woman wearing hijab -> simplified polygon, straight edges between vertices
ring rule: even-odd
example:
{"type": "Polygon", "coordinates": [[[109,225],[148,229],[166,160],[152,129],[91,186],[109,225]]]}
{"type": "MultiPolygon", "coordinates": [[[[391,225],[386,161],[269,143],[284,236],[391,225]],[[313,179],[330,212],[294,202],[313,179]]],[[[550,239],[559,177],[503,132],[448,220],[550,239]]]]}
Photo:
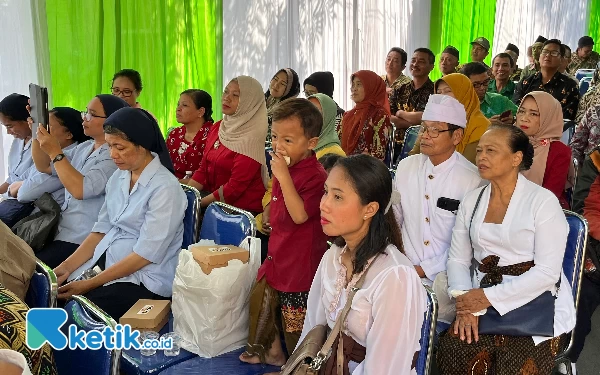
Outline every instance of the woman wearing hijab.
{"type": "MultiPolygon", "coordinates": [[[[467,124],[462,141],[456,147],[456,151],[460,153],[475,165],[476,148],[480,138],[485,132],[490,124],[490,122],[483,114],[480,109],[480,103],[476,92],[469,78],[462,74],[458,73],[454,73],[445,76],[435,82],[434,86],[436,94],[439,94],[451,96],[458,100],[465,108],[467,116],[467,124]]],[[[420,152],[420,140],[418,140],[414,148],[410,153],[411,155],[420,152]]]]}
{"type": "Polygon", "coordinates": [[[83,133],[90,139],[69,150],[63,149],[56,137],[42,126],[38,126],[32,145],[32,155],[37,170],[48,175],[57,176],[65,189],[65,196],[56,236],[37,253],[38,258],[52,268],[56,267],[76,250],[93,228],[105,198],[105,187],[109,179],[117,167],[111,158],[108,145],[106,144],[103,127],[106,118],[118,110],[129,106],[124,100],[116,96],[105,94],[101,94],[93,98],[88,104],[86,112],[80,113],[83,120],[83,133]]]}
{"type": "MultiPolygon", "coordinates": [[[[51,194],[53,198],[59,205],[63,205],[65,195],[64,188],[58,176],[49,175],[38,171],[32,161],[31,167],[22,175],[22,179],[14,182],[9,186],[8,195],[13,198],[16,198],[20,204],[28,209],[22,215],[13,217],[11,223],[2,218],[5,223],[10,227],[33,211],[33,207],[32,202],[38,199],[46,192],[51,194]]],[[[63,150],[69,151],[75,148],[79,144],[89,139],[83,132],[82,121],[80,112],[72,108],[66,107],[56,107],[49,112],[49,125],[51,134],[57,139],[60,146],[63,150]]],[[[1,207],[12,200],[6,200],[0,203],[1,207]]]]}
{"type": "Polygon", "coordinates": [[[275,105],[284,100],[297,97],[300,92],[300,85],[297,73],[292,68],[284,68],[277,72],[270,81],[269,88],[265,94],[266,107],[268,119],[268,129],[267,140],[270,141],[271,121],[271,112],[275,105]]]}
{"type": "MultiPolygon", "coordinates": [[[[328,95],[319,93],[308,96],[308,100],[316,106],[321,112],[323,116],[323,124],[317,145],[314,149],[317,159],[329,154],[339,155],[345,157],[346,155],[340,146],[340,142],[336,130],[336,103],[328,95]]],[[[272,178],[268,184],[267,190],[262,200],[263,208],[263,213],[256,216],[257,227],[260,233],[257,235],[261,238],[262,254],[263,261],[267,254],[267,248],[270,231],[269,219],[270,221],[270,204],[272,196],[272,178]]]]}
{"type": "Polygon", "coordinates": [[[124,108],[112,114],[104,123],[104,129],[111,156],[118,169],[106,184],[106,198],[94,227],[76,251],[55,269],[59,285],[65,282],[77,279],[84,271],[98,264],[103,271],[90,279],[71,282],[59,288],[59,299],[66,299],[76,294],[85,296],[117,320],[140,299],[170,299],[177,261],[183,238],[183,228],[182,224],[187,203],[186,197],[173,173],[173,168],[166,145],[157,123],[147,111],[135,108],[124,108]]]}
{"type": "Polygon", "coordinates": [[[262,94],[262,87],[255,79],[247,76],[239,76],[231,81],[226,87],[222,96],[222,106],[223,120],[214,124],[208,136],[204,153],[200,167],[193,175],[189,181],[189,185],[211,193],[201,200],[201,206],[205,207],[214,201],[221,201],[255,214],[263,211],[261,201],[265,193],[265,187],[268,180],[264,142],[267,132],[267,117],[265,103],[262,94]]]}
{"type": "MultiPolygon", "coordinates": [[[[304,93],[307,98],[315,94],[319,93],[324,94],[333,100],[334,84],[334,77],[332,73],[328,71],[324,71],[322,72],[316,72],[312,74],[304,80],[304,93]]],[[[341,122],[343,115],[345,111],[341,108],[334,102],[336,106],[336,130],[341,122]]]]}
{"type": "Polygon", "coordinates": [[[527,179],[553,192],[557,197],[563,208],[569,208],[564,192],[571,160],[571,149],[560,141],[563,131],[563,117],[561,104],[551,95],[541,91],[533,91],[524,97],[518,110],[516,118],[516,126],[522,129],[529,138],[534,148],[533,166],[528,170],[521,172],[527,179]]]}
{"type": "Polygon", "coordinates": [[[341,137],[341,147],[347,155],[367,153],[383,161],[385,156],[387,144],[387,135],[390,130],[390,106],[384,81],[373,71],[361,70],[351,75],[351,99],[356,103],[355,107],[344,114],[342,122],[338,131],[341,137]]]}

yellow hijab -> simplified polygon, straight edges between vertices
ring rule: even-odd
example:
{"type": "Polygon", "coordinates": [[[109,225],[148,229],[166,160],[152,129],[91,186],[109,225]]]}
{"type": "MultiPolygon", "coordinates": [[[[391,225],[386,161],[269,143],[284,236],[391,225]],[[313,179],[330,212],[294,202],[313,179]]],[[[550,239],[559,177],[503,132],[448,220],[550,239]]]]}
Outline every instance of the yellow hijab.
{"type": "Polygon", "coordinates": [[[481,137],[485,132],[490,124],[490,122],[483,114],[480,109],[480,102],[471,82],[465,75],[458,73],[453,73],[443,77],[435,83],[435,93],[439,84],[442,79],[451,89],[455,97],[465,108],[467,119],[467,123],[462,141],[456,147],[456,151],[460,153],[464,152],[466,146],[471,143],[478,142],[481,137]]]}

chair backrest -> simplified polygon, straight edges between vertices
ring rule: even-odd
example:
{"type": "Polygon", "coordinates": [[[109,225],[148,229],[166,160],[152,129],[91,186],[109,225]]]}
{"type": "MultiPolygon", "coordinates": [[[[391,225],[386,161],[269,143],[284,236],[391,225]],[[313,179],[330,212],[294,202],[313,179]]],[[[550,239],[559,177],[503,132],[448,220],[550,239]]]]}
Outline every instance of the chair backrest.
{"type": "Polygon", "coordinates": [[[595,69],[578,69],[575,74],[575,78],[579,81],[581,81],[582,78],[587,77],[593,77],[593,76],[595,69]]]}
{"type": "Polygon", "coordinates": [[[416,371],[418,375],[429,375],[431,371],[431,364],[433,353],[434,340],[436,333],[436,329],[438,309],[438,305],[436,296],[432,288],[424,284],[424,288],[426,289],[428,298],[427,305],[427,309],[421,330],[421,340],[420,344],[421,346],[416,365],[416,371]]]}
{"type": "Polygon", "coordinates": [[[200,225],[201,205],[200,207],[201,196],[200,192],[193,187],[182,184],[180,184],[186,195],[187,201],[187,207],[185,213],[183,222],[184,228],[182,247],[183,249],[187,249],[190,245],[198,242],[200,225]]]}
{"type": "Polygon", "coordinates": [[[273,150],[270,146],[266,147],[265,146],[265,150],[266,164],[268,171],[270,177],[272,175],[271,166],[270,162],[272,158],[270,152],[274,151],[273,150]]]}
{"type": "Polygon", "coordinates": [[[51,308],[56,306],[58,284],[56,276],[52,269],[42,262],[36,259],[36,269],[33,274],[26,294],[25,301],[30,308],[51,308]]]}
{"type": "Polygon", "coordinates": [[[200,239],[205,240],[213,240],[216,244],[238,246],[247,236],[256,237],[256,222],[253,216],[248,212],[221,202],[212,202],[206,209],[203,218],[200,235],[200,239]]]}
{"type": "Polygon", "coordinates": [[[579,293],[584,263],[584,258],[588,237],[588,225],[587,220],[580,215],[571,211],[564,210],[567,221],[569,225],[569,231],[563,263],[563,271],[570,283],[575,305],[578,306],[579,293]]]}
{"type": "Polygon", "coordinates": [[[405,133],[404,142],[402,146],[400,154],[398,159],[401,160],[407,157],[409,152],[412,150],[415,145],[420,127],[420,125],[416,125],[408,128],[405,133]]]}
{"type": "MultiPolygon", "coordinates": [[[[119,371],[120,350],[109,350],[104,348],[96,350],[87,349],[85,350],[78,349],[70,350],[68,347],[62,350],[55,350],[54,355],[57,368],[59,374],[77,374],[98,375],[117,375],[119,371]]],[[[61,328],[66,335],[68,335],[68,327],[73,324],[79,329],[87,332],[94,330],[102,331],[107,325],[114,329],[116,326],[116,322],[102,310],[84,297],[80,296],[75,296],[66,304],[65,309],[67,312],[67,321],[61,328]]]]}
{"type": "Polygon", "coordinates": [[[392,168],[394,163],[395,157],[395,148],[396,140],[395,142],[396,134],[396,130],[394,125],[392,124],[386,138],[387,138],[387,142],[386,151],[384,159],[384,162],[388,168],[392,168]]]}
{"type": "Polygon", "coordinates": [[[580,80],[579,85],[579,91],[581,96],[582,96],[586,93],[590,86],[592,79],[592,77],[584,77],[580,80]]]}

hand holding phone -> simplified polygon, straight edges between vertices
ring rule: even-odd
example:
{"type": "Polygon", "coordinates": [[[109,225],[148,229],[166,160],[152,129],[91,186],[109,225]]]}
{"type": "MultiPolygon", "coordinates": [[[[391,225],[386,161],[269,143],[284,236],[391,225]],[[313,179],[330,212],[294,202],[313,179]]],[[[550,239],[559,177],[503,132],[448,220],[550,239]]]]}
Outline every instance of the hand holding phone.
{"type": "Polygon", "coordinates": [[[32,130],[34,133],[38,125],[42,124],[49,133],[49,123],[48,100],[48,93],[47,88],[34,84],[29,84],[30,100],[30,114],[33,121],[34,126],[32,130]]]}

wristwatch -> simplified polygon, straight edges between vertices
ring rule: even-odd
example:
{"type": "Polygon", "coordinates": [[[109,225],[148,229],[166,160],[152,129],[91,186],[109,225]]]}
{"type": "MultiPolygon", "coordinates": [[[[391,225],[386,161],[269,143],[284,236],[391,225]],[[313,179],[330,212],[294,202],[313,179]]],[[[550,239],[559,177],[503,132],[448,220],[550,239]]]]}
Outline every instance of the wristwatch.
{"type": "Polygon", "coordinates": [[[55,163],[63,159],[65,156],[65,155],[61,153],[57,155],[56,156],[52,161],[54,163],[55,163]]]}

